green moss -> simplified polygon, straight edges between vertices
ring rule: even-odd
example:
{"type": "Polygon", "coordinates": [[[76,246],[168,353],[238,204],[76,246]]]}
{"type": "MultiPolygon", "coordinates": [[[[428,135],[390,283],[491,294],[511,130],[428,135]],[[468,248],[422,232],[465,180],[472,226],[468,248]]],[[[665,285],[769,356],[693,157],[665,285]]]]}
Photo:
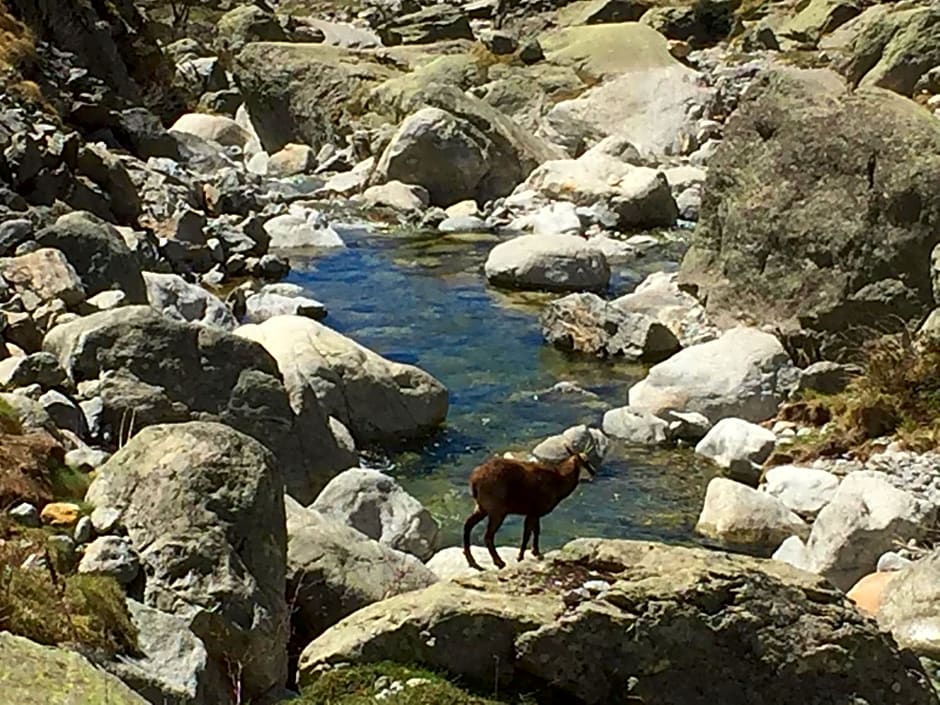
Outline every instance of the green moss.
{"type": "Polygon", "coordinates": [[[390,662],[334,668],[319,675],[315,681],[303,689],[298,705],[374,705],[378,693],[398,683],[405,687],[381,701],[390,705],[499,705],[509,703],[525,704],[536,702],[523,696],[512,696],[508,698],[476,694],[448,680],[440,675],[424,669],[390,662]],[[406,685],[410,679],[422,679],[421,683],[410,686],[406,685]]]}
{"type": "Polygon", "coordinates": [[[32,554],[44,555],[50,531],[38,529],[24,529],[4,520],[0,524],[0,629],[45,645],[69,644],[107,654],[132,653],[136,651],[137,633],[127,609],[123,589],[113,578],[91,575],[55,575],[49,569],[39,566],[23,568],[23,562],[32,554]]]}
{"type": "Polygon", "coordinates": [[[0,431],[11,434],[22,434],[22,425],[17,411],[5,400],[0,397],[0,431]]]}
{"type": "Polygon", "coordinates": [[[63,464],[57,464],[52,468],[51,477],[53,495],[58,500],[66,500],[77,501],[80,505],[91,483],[92,476],[63,464]]]}

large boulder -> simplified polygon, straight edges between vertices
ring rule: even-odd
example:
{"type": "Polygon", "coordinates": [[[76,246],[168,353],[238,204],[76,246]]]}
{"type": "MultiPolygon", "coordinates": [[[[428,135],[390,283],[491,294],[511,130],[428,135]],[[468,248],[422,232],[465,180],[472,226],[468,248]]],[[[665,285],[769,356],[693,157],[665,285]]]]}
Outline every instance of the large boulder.
{"type": "Polygon", "coordinates": [[[426,44],[445,40],[466,39],[473,40],[474,36],[467,17],[460,8],[447,4],[434,4],[422,8],[417,11],[397,16],[384,23],[377,28],[378,35],[386,46],[394,46],[402,44],[426,44]]]}
{"type": "Polygon", "coordinates": [[[371,59],[366,54],[323,45],[256,42],[247,45],[238,55],[234,64],[234,72],[254,127],[265,150],[272,155],[291,143],[306,144],[317,150],[327,143],[341,143],[341,136],[352,133],[351,123],[358,114],[362,95],[375,85],[400,73],[394,68],[371,59]]]}
{"type": "Polygon", "coordinates": [[[928,4],[921,6],[907,6],[877,5],[869,8],[852,22],[844,27],[844,34],[850,37],[845,46],[838,47],[843,55],[835,64],[853,85],[882,87],[909,96],[913,94],[919,79],[931,69],[940,64],[940,7],[928,4]]]}
{"type": "Polygon", "coordinates": [[[932,704],[937,701],[918,664],[822,580],[779,563],[709,551],[639,542],[580,539],[542,562],[442,583],[365,608],[327,631],[308,646],[300,660],[300,683],[315,679],[317,667],[340,662],[408,661],[440,670],[484,687],[520,685],[541,688],[560,702],[613,703],[636,699],[650,705],[747,705],[765,700],[772,688],[775,705],[881,703],[932,704]]]}
{"type": "Polygon", "coordinates": [[[568,200],[580,206],[606,209],[617,217],[617,227],[621,230],[639,229],[674,225],[678,216],[678,209],[664,173],[652,168],[632,165],[601,151],[592,150],[577,159],[548,161],[536,168],[518,189],[534,191],[552,200],[568,200]]]}
{"type": "Polygon", "coordinates": [[[774,336],[752,328],[736,328],[726,332],[718,339],[687,348],[651,368],[647,377],[629,389],[629,405],[635,409],[659,415],[668,410],[700,412],[714,424],[722,418],[735,416],[755,423],[772,417],[796,381],[798,374],[780,343],[774,336]]]}
{"type": "Polygon", "coordinates": [[[250,134],[233,119],[225,116],[196,113],[190,113],[180,117],[172,126],[172,130],[189,134],[205,140],[210,140],[225,146],[235,146],[244,149],[250,138],[250,134]]]}
{"type": "Polygon", "coordinates": [[[287,668],[286,543],[283,479],[273,454],[255,440],[222,424],[198,422],[148,427],[136,436],[99,469],[85,499],[97,508],[115,509],[127,535],[140,555],[147,575],[143,598],[145,605],[180,616],[205,644],[209,656],[226,673],[237,667],[245,696],[252,699],[286,684],[287,668]]]}
{"type": "Polygon", "coordinates": [[[428,107],[418,111],[404,120],[379,160],[374,175],[375,179],[382,182],[394,180],[423,186],[430,196],[431,204],[446,207],[463,200],[477,198],[477,189],[489,169],[487,157],[487,138],[471,124],[437,108],[428,107]]]}
{"type": "Polygon", "coordinates": [[[74,212],[62,216],[52,225],[39,232],[35,238],[42,246],[60,250],[66,257],[81,279],[87,296],[111,289],[120,289],[126,294],[128,303],[147,303],[147,293],[138,262],[121,235],[114,227],[87,212],[74,212]]]}
{"type": "Polygon", "coordinates": [[[823,507],[831,501],[840,483],[839,478],[826,470],[810,467],[804,467],[789,465],[782,465],[768,469],[764,476],[761,490],[779,499],[790,509],[802,517],[811,518],[816,516],[823,507]]]}
{"type": "Polygon", "coordinates": [[[350,431],[358,443],[380,442],[420,436],[434,430],[445,420],[448,407],[448,391],[438,380],[417,367],[390,361],[316,321],[297,316],[276,316],[260,324],[245,325],[235,331],[235,335],[261,344],[277,362],[292,399],[309,391],[314,393],[327,414],[340,420],[350,431]]]}
{"type": "Polygon", "coordinates": [[[287,552],[287,592],[297,609],[292,618],[294,635],[292,640],[298,652],[316,636],[357,610],[396,594],[426,587],[436,582],[437,577],[415,557],[392,549],[337,521],[286,497],[288,547],[287,552]]]}
{"type": "Polygon", "coordinates": [[[882,628],[890,630],[893,636],[902,647],[910,649],[921,655],[934,659],[940,658],[940,593],[940,551],[935,551],[899,572],[884,590],[877,616],[882,628]]]}
{"type": "Polygon", "coordinates": [[[698,73],[680,63],[671,55],[665,38],[654,29],[633,22],[570,27],[549,34],[540,39],[548,59],[554,63],[572,66],[590,87],[573,98],[558,101],[548,113],[547,122],[560,141],[570,148],[579,144],[578,135],[586,135],[589,141],[597,141],[612,134],[626,138],[646,153],[663,154],[673,150],[682,134],[690,130],[689,107],[705,100],[709,92],[701,87],[698,73]]]}
{"type": "Polygon", "coordinates": [[[0,258],[0,276],[20,294],[32,293],[44,304],[60,298],[67,306],[77,305],[86,298],[81,279],[60,250],[49,248],[41,248],[33,252],[14,257],[0,258]]]}
{"type": "Polygon", "coordinates": [[[278,458],[290,493],[301,501],[311,501],[336,471],[354,465],[354,456],[339,448],[313,395],[285,391],[275,360],[259,345],[218,329],[169,319],[150,307],[133,306],[90,315],[52,329],[43,342],[44,350],[55,355],[74,383],[100,379],[100,395],[103,403],[102,421],[106,435],[116,442],[147,425],[190,420],[218,420],[256,438],[269,447],[278,458]]]}
{"type": "Polygon", "coordinates": [[[933,304],[930,275],[930,252],[940,240],[940,197],[926,185],[940,179],[940,124],[931,114],[903,97],[874,88],[849,92],[843,81],[830,71],[767,70],[756,79],[725,128],[725,137],[710,162],[699,223],[680,271],[680,284],[697,292],[711,315],[723,323],[743,317],[760,324],[773,324],[812,358],[832,359],[871,329],[887,330],[901,322],[926,314],[933,304]]]}
{"type": "Polygon", "coordinates": [[[394,478],[376,470],[360,468],[353,468],[343,472],[329,482],[310,507],[327,517],[341,522],[390,547],[416,556],[422,560],[430,559],[439,546],[439,524],[420,502],[405,491],[394,478]]]}
{"type": "Polygon", "coordinates": [[[841,482],[832,499],[819,513],[813,525],[807,544],[807,569],[824,576],[840,589],[847,590],[862,577],[874,570],[881,555],[894,547],[897,540],[921,539],[932,528],[936,515],[936,508],[927,504],[910,493],[896,488],[879,471],[853,471],[841,482]]]}
{"type": "Polygon", "coordinates": [[[245,45],[256,42],[278,42],[287,41],[288,36],[278,19],[274,14],[254,4],[238,5],[223,15],[217,22],[216,30],[220,47],[230,53],[234,54],[241,50],[245,45]]]}
{"type": "Polygon", "coordinates": [[[583,352],[600,356],[621,356],[629,361],[658,362],[679,351],[680,345],[674,334],[664,325],[650,315],[625,311],[613,302],[609,302],[594,294],[588,293],[576,293],[552,301],[543,310],[541,317],[542,332],[548,342],[563,350],[583,352]]]}
{"type": "Polygon", "coordinates": [[[809,530],[807,524],[778,499],[741,483],[725,478],[713,478],[708,485],[702,510],[696,525],[697,532],[726,546],[747,552],[770,556],[784,540],[793,535],[807,537],[809,530]]]}
{"type": "Polygon", "coordinates": [[[0,692],[5,702],[18,705],[70,705],[77,703],[92,705],[148,705],[148,701],[114,676],[101,669],[76,651],[41,645],[3,630],[0,634],[0,692]]]}
{"type": "Polygon", "coordinates": [[[484,268],[486,279],[495,285],[516,289],[529,289],[553,291],[604,291],[609,284],[610,268],[603,253],[578,236],[560,235],[529,235],[519,236],[498,245],[489,253],[484,268]]]}
{"type": "Polygon", "coordinates": [[[153,703],[164,705],[234,705],[235,699],[226,674],[210,658],[203,641],[191,631],[185,619],[147,606],[129,598],[127,604],[134,625],[138,631],[138,654],[119,658],[105,663],[104,667],[153,703]]]}

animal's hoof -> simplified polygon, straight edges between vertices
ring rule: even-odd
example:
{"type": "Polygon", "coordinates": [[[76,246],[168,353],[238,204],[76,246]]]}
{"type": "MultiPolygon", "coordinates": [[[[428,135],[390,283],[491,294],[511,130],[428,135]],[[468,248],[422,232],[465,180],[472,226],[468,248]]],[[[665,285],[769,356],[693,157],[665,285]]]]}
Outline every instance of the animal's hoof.
{"type": "Polygon", "coordinates": [[[543,554],[533,552],[532,555],[535,560],[540,561],[542,560],[543,556],[543,554]]]}
{"type": "Polygon", "coordinates": [[[497,561],[494,561],[494,563],[498,569],[502,569],[506,567],[506,563],[502,560],[501,559],[497,561]]]}

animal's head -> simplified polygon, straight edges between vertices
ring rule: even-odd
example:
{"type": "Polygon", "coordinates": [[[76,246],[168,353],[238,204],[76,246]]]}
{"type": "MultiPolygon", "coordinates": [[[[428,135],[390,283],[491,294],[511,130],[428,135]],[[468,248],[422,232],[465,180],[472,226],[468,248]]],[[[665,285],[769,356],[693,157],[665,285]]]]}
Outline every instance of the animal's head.
{"type": "Polygon", "coordinates": [[[590,459],[590,455],[595,446],[592,438],[590,445],[582,451],[576,451],[568,445],[564,446],[570,457],[579,469],[579,480],[591,480],[596,476],[597,470],[590,459]]]}

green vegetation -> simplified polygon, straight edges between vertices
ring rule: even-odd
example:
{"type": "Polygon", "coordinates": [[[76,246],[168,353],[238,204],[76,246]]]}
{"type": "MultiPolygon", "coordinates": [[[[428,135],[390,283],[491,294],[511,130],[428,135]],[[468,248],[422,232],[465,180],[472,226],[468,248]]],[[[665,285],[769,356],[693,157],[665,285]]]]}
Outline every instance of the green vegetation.
{"type": "Polygon", "coordinates": [[[31,554],[45,555],[50,565],[60,565],[69,562],[55,553],[54,545],[49,540],[53,532],[42,529],[25,529],[4,518],[0,518],[0,631],[7,631],[44,645],[69,645],[106,654],[132,653],[136,650],[137,632],[130,618],[121,586],[111,578],[101,576],[70,574],[63,575],[41,565],[24,568],[23,563],[31,554]]]}
{"type": "Polygon", "coordinates": [[[834,395],[807,393],[802,401],[782,411],[784,418],[800,422],[799,413],[811,414],[817,418],[815,425],[832,418],[826,432],[812,435],[795,444],[786,454],[789,458],[779,458],[771,464],[787,460],[803,461],[822,456],[837,456],[851,451],[863,459],[872,451],[874,439],[892,435],[905,447],[914,451],[923,452],[940,448],[940,338],[916,338],[907,331],[878,338],[862,348],[864,373],[852,381],[845,391],[834,395]]]}
{"type": "Polygon", "coordinates": [[[536,700],[523,697],[484,696],[476,694],[446,679],[440,675],[424,669],[390,662],[334,668],[319,675],[315,681],[303,689],[298,705],[374,705],[378,693],[387,689],[397,691],[381,701],[390,705],[504,705],[508,703],[535,704],[536,700]],[[410,679],[421,679],[420,683],[415,681],[409,686],[410,679]]]}
{"type": "MultiPolygon", "coordinates": [[[[51,472],[51,481],[53,495],[57,501],[73,501],[81,505],[92,479],[92,475],[85,473],[61,463],[54,463],[51,472]]],[[[89,510],[83,513],[90,513],[90,508],[89,510]]]]}
{"type": "Polygon", "coordinates": [[[12,434],[22,434],[22,428],[18,413],[8,402],[0,397],[0,432],[12,434]]]}

